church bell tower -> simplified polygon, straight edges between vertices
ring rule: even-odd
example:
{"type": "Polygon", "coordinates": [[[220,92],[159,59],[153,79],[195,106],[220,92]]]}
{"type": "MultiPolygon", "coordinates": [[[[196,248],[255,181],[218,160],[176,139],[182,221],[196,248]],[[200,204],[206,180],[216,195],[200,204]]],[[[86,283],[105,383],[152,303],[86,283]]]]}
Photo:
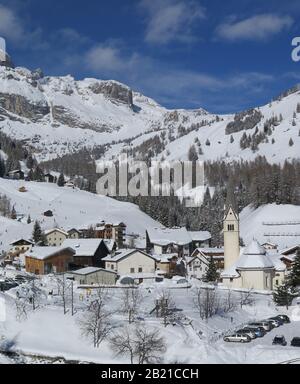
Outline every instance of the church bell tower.
{"type": "Polygon", "coordinates": [[[239,259],[240,253],[240,238],[239,219],[238,215],[235,211],[231,204],[229,205],[225,211],[224,222],[223,220],[224,228],[223,226],[224,240],[224,254],[225,270],[233,266],[235,262],[239,259]]]}

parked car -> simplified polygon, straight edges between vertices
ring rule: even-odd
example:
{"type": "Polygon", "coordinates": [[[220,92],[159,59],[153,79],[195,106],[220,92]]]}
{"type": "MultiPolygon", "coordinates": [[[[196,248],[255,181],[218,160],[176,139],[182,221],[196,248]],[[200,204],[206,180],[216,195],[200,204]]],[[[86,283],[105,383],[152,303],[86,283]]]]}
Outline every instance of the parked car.
{"type": "Polygon", "coordinates": [[[270,319],[272,318],[265,320],[269,322],[273,325],[273,328],[278,328],[281,324],[278,320],[274,319],[270,319]]]}
{"type": "Polygon", "coordinates": [[[291,342],[291,346],[298,347],[300,347],[300,337],[294,337],[291,342]]]}
{"type": "Polygon", "coordinates": [[[244,334],[248,335],[251,339],[255,339],[257,337],[255,332],[254,329],[246,328],[244,328],[237,331],[238,334],[244,334]]]}
{"type": "Polygon", "coordinates": [[[256,336],[260,338],[265,336],[266,332],[263,327],[254,327],[248,326],[243,329],[248,329],[254,332],[256,336]]]}
{"type": "Polygon", "coordinates": [[[257,322],[249,323],[249,325],[257,327],[262,327],[266,330],[265,331],[269,332],[272,328],[271,324],[269,322],[263,321],[261,322],[257,322]]]}
{"type": "Polygon", "coordinates": [[[275,345],[279,345],[286,346],[287,344],[285,337],[281,335],[278,335],[274,337],[272,344],[275,345]]]}
{"type": "Polygon", "coordinates": [[[224,341],[227,342],[235,342],[246,343],[251,341],[251,339],[248,335],[239,333],[235,333],[237,334],[228,335],[224,337],[224,341]]]}
{"type": "Polygon", "coordinates": [[[278,321],[281,326],[282,324],[283,326],[284,322],[280,317],[276,316],[277,317],[272,317],[268,320],[274,320],[278,321]]]}
{"type": "Polygon", "coordinates": [[[290,318],[286,315],[279,315],[276,317],[278,317],[283,320],[284,323],[290,323],[290,318]]]}

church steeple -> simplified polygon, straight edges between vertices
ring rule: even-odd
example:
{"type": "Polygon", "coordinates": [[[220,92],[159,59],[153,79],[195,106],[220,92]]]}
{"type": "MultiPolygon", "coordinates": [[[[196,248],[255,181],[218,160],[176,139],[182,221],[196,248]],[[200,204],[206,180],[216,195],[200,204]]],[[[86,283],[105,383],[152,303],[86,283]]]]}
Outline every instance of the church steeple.
{"type": "Polygon", "coordinates": [[[224,255],[225,269],[229,268],[239,259],[240,253],[240,248],[239,241],[240,237],[239,220],[238,213],[234,209],[232,205],[229,205],[225,210],[223,225],[224,241],[224,255]]]}

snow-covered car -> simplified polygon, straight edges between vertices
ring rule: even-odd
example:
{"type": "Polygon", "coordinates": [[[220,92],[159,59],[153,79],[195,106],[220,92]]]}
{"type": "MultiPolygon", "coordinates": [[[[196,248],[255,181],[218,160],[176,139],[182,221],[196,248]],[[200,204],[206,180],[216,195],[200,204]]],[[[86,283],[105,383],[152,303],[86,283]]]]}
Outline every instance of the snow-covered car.
{"type": "Polygon", "coordinates": [[[256,337],[260,338],[265,336],[266,332],[263,327],[255,327],[247,326],[242,329],[250,330],[255,333],[256,337]]]}
{"type": "Polygon", "coordinates": [[[227,342],[235,342],[246,343],[251,341],[250,335],[249,337],[248,335],[241,333],[235,333],[237,334],[228,335],[224,337],[224,341],[227,342]]]}
{"type": "Polygon", "coordinates": [[[276,316],[278,317],[285,323],[290,323],[290,318],[286,315],[280,315],[276,316]]]}
{"type": "Polygon", "coordinates": [[[273,328],[269,322],[263,321],[261,322],[257,322],[249,323],[250,326],[261,327],[262,327],[268,332],[273,328]]]}
{"type": "Polygon", "coordinates": [[[284,321],[278,316],[274,317],[269,318],[269,320],[274,320],[278,321],[279,324],[282,325],[284,324],[284,321]]]}
{"type": "Polygon", "coordinates": [[[279,345],[286,346],[287,344],[285,337],[282,335],[278,335],[274,337],[272,344],[275,345],[279,345]]]}
{"type": "Polygon", "coordinates": [[[248,335],[251,339],[255,339],[257,337],[255,332],[254,329],[246,328],[244,328],[237,331],[238,334],[244,334],[248,335]]]}
{"type": "Polygon", "coordinates": [[[291,346],[298,347],[300,347],[300,337],[294,337],[291,342],[291,346]]]}
{"type": "Polygon", "coordinates": [[[274,319],[270,319],[272,318],[268,319],[265,321],[271,322],[275,328],[278,328],[281,324],[278,320],[274,319]]]}

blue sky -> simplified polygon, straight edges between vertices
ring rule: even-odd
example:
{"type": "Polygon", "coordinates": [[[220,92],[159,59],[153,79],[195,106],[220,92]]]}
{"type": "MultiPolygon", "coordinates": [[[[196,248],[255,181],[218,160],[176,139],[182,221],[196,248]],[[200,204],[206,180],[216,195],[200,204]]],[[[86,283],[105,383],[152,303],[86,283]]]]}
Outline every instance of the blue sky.
{"type": "Polygon", "coordinates": [[[194,108],[203,107],[212,112],[224,113],[237,111],[265,103],[286,89],[300,82],[300,62],[296,63],[291,60],[291,41],[296,36],[300,36],[300,0],[279,1],[233,0],[222,1],[212,0],[103,0],[99,1],[53,0],[49,1],[31,0],[0,0],[0,36],[7,38],[7,48],[16,65],[34,69],[40,66],[46,75],[62,75],[71,74],[77,79],[88,77],[118,80],[155,99],[163,105],[172,108],[194,108]]]}

